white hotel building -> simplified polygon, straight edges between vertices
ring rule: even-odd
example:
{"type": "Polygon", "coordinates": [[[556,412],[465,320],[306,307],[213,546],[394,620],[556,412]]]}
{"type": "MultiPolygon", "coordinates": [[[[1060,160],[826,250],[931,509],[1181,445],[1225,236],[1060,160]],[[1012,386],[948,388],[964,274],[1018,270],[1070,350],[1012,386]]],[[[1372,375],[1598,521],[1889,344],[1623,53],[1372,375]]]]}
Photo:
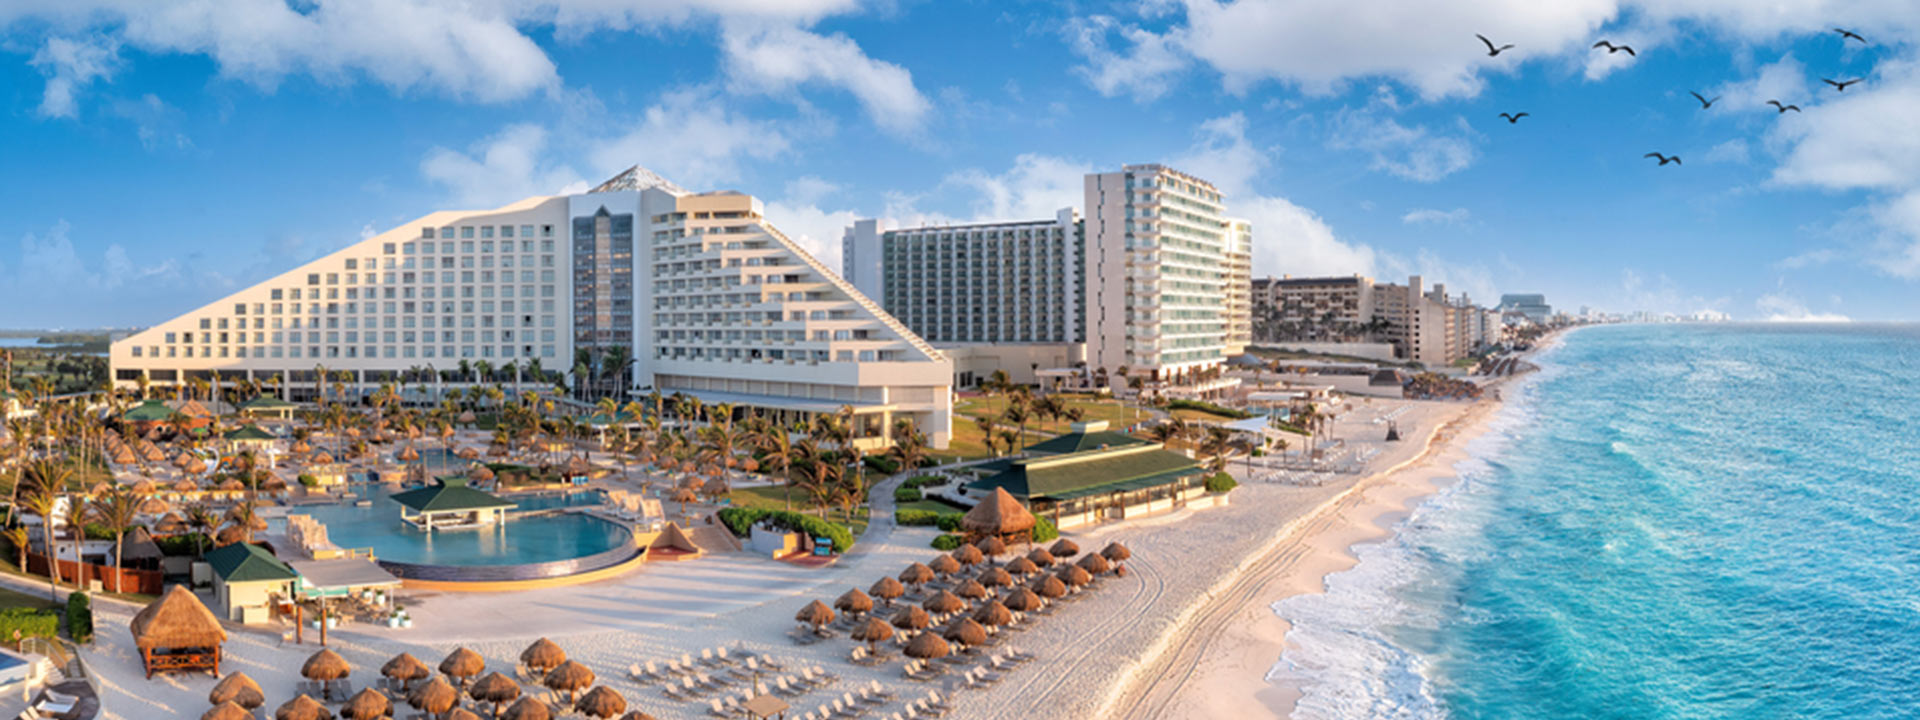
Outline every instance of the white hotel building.
{"type": "Polygon", "coordinates": [[[1120,172],[1088,174],[1085,178],[1087,361],[1091,367],[1115,371],[1125,366],[1129,373],[1164,380],[1224,363],[1228,347],[1230,300],[1240,296],[1228,290],[1228,278],[1247,275],[1246,270],[1230,268],[1232,262],[1248,263],[1251,254],[1239,255],[1220,192],[1208,182],[1159,164],[1127,165],[1120,172]]]}
{"type": "Polygon", "coordinates": [[[282,378],[284,394],[310,396],[316,368],[352,374],[351,386],[364,390],[423,369],[444,372],[465,362],[524,368],[536,362],[548,372],[572,369],[577,348],[629,347],[632,354],[630,391],[682,392],[708,402],[805,415],[853,408],[857,433],[880,446],[895,417],[912,417],[937,448],[946,446],[951,430],[951,361],[767,223],[760,200],[735,192],[691,193],[638,166],[583,194],[529,198],[491,211],[437,211],[113,343],[110,359],[116,383],[130,387],[141,377],[162,387],[200,378],[282,378]]]}

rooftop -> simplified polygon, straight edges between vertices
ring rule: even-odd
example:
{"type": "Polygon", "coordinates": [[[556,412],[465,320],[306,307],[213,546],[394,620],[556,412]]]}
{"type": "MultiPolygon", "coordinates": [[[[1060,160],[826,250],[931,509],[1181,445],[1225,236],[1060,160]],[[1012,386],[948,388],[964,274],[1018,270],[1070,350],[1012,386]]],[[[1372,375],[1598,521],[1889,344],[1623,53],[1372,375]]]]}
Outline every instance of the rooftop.
{"type": "Polygon", "coordinates": [[[263,547],[247,543],[234,543],[208,551],[204,557],[216,575],[227,582],[286,581],[298,577],[294,570],[263,547]]]}
{"type": "Polygon", "coordinates": [[[434,485],[402,492],[391,496],[393,500],[418,513],[458,512],[462,511],[493,508],[513,508],[516,503],[482,491],[469,487],[464,476],[435,478],[440,482],[434,485]]]}
{"type": "Polygon", "coordinates": [[[970,484],[970,488],[985,490],[1000,488],[1018,498],[1062,500],[1091,495],[1157,486],[1202,471],[1193,460],[1181,454],[1165,450],[1157,444],[1136,440],[1128,445],[1047,455],[1014,461],[1002,471],[970,484]]]}
{"type": "Polygon", "coordinates": [[[636,191],[657,188],[678,195],[689,194],[686,190],[652,171],[638,165],[635,165],[591,189],[589,193],[597,193],[619,191],[636,191]]]}

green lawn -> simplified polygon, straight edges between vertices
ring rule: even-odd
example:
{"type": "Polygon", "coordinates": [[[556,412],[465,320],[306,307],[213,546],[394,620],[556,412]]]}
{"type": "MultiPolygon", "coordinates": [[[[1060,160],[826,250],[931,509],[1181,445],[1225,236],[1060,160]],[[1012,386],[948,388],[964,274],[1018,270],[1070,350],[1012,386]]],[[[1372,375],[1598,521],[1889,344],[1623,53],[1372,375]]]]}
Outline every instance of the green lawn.
{"type": "Polygon", "coordinates": [[[964,508],[935,499],[929,498],[907,503],[901,503],[896,506],[896,510],[921,510],[936,513],[945,513],[964,512],[969,508],[964,508]]]}
{"type": "MultiPolygon", "coordinates": [[[[735,507],[756,508],[771,510],[787,510],[788,506],[785,498],[786,488],[780,485],[734,488],[728,496],[735,507]]],[[[812,498],[802,490],[794,488],[792,498],[792,511],[817,516],[819,512],[809,504],[812,498]]],[[[863,534],[869,522],[870,510],[864,506],[856,510],[850,529],[856,538],[863,534]]],[[[833,523],[847,524],[840,508],[834,507],[827,510],[826,519],[833,523]]],[[[879,479],[877,474],[869,474],[869,482],[879,479]]]]}
{"type": "Polygon", "coordinates": [[[18,608],[24,608],[38,610],[56,609],[62,606],[48,600],[44,595],[32,595],[11,590],[0,588],[0,610],[18,608]]]}
{"type": "MultiPolygon", "coordinates": [[[[1086,395],[1061,394],[1066,406],[1081,410],[1084,421],[1108,421],[1117,429],[1147,418],[1148,413],[1115,400],[1098,400],[1086,395]]],[[[1007,406],[1008,399],[1004,394],[963,399],[954,409],[955,414],[968,417],[955,419],[956,424],[971,424],[971,418],[987,416],[998,418],[1007,406]]],[[[1042,420],[1032,417],[1026,425],[1028,430],[1052,433],[1070,432],[1072,422],[1065,420],[1042,420]]]]}
{"type": "Polygon", "coordinates": [[[1232,422],[1238,420],[1235,418],[1199,410],[1182,408],[1170,411],[1172,415],[1183,420],[1193,421],[1195,420],[1218,423],[1232,422]]]}

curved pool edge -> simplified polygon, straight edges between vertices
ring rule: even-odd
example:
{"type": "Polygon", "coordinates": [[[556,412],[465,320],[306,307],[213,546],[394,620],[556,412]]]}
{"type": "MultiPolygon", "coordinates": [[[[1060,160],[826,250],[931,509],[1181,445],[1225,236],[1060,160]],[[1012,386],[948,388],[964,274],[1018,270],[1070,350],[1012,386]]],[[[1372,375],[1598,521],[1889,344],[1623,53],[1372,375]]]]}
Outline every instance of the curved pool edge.
{"type": "MultiPolygon", "coordinates": [[[[636,545],[622,549],[631,554],[623,560],[595,568],[568,573],[532,577],[491,579],[483,578],[452,579],[408,577],[395,573],[400,578],[402,589],[456,592],[506,592],[570,586],[595,582],[619,576],[638,568],[648,562],[649,554],[647,548],[636,545]]],[[[471,570],[473,566],[452,568],[458,570],[471,570]]],[[[411,565],[412,568],[448,566],[427,566],[411,565]]],[[[518,568],[527,566],[498,566],[505,568],[518,568]]],[[[384,561],[380,561],[383,568],[389,564],[384,561]]],[[[556,563],[544,563],[540,565],[551,565],[556,563]]]]}

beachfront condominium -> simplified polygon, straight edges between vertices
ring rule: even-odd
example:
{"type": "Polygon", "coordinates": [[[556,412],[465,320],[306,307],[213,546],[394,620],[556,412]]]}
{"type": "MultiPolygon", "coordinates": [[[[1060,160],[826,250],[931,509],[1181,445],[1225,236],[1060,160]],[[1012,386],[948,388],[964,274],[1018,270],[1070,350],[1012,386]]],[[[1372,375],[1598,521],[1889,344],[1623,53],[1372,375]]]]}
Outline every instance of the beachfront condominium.
{"type": "Polygon", "coordinates": [[[1259,343],[1305,350],[1373,356],[1366,345],[1390,346],[1392,357],[1438,367],[1449,364],[1500,340],[1502,330],[1498,313],[1474,306],[1468,297],[1448,298],[1443,283],[1427,288],[1420,276],[1412,276],[1405,284],[1377,283],[1365,276],[1262,278],[1251,283],[1255,341],[1259,343]]]}
{"type": "Polygon", "coordinates": [[[1230,357],[1243,354],[1251,341],[1251,272],[1252,226],[1250,221],[1233,217],[1229,222],[1230,235],[1226,260],[1226,318],[1227,330],[1224,353],[1230,357]]]}
{"type": "Polygon", "coordinates": [[[1535,324],[1546,324],[1553,313],[1552,307],[1546,301],[1543,294],[1504,294],[1498,307],[1502,310],[1516,312],[1535,324]]]}
{"type": "Polygon", "coordinates": [[[1124,366],[1129,374],[1182,385],[1203,393],[1209,388],[1194,385],[1220,381],[1195,379],[1224,363],[1228,346],[1228,259],[1233,236],[1220,192],[1206,181],[1158,164],[1127,165],[1117,172],[1088,174],[1085,178],[1087,361],[1094,368],[1114,373],[1124,366]]]}
{"type": "Polygon", "coordinates": [[[385,383],[440,386],[482,382],[481,367],[503,381],[517,384],[531,370],[568,373],[576,385],[605,380],[608,393],[657,391],[797,418],[852,408],[854,430],[865,445],[884,446],[895,418],[912,418],[936,446],[945,446],[950,433],[951,361],[769,224],[760,200],[732,191],[693,193],[637,166],[582,194],[534,197],[487,211],[435,211],[113,343],[110,358],[116,383],[180,384],[197,379],[281,379],[280,392],[296,400],[313,396],[316,371],[345,375],[358,393],[385,383]]]}

